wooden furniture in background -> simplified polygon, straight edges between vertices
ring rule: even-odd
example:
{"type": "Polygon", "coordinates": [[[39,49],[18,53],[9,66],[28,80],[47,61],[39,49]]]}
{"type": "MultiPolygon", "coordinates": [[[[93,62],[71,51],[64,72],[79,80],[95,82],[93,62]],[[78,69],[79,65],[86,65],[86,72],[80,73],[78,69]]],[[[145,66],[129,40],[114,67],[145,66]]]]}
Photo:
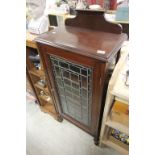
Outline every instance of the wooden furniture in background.
{"type": "Polygon", "coordinates": [[[127,134],[125,135],[129,135],[129,117],[127,113],[126,115],[126,112],[128,108],[129,101],[128,90],[129,92],[128,86],[127,86],[123,83],[125,82],[122,77],[125,72],[127,60],[128,58],[128,45],[127,45],[121,50],[124,51],[121,55],[121,57],[116,66],[111,78],[109,82],[106,99],[104,111],[103,116],[102,125],[100,135],[100,145],[102,148],[105,144],[106,145],[115,149],[125,155],[128,155],[129,153],[129,146],[112,137],[110,133],[112,128],[120,131],[121,132],[127,134]],[[113,113],[113,112],[117,112],[118,113],[113,113]],[[119,107],[119,108],[117,107],[118,105],[119,107]],[[123,116],[124,118],[121,117],[123,116]],[[114,117],[115,115],[115,119],[114,117]]]}
{"type": "Polygon", "coordinates": [[[54,94],[61,116],[79,127],[93,136],[94,136],[95,144],[98,144],[99,133],[104,105],[104,103],[108,81],[111,74],[110,63],[116,58],[118,54],[122,44],[127,38],[126,34],[121,33],[121,29],[120,25],[108,23],[104,18],[104,12],[100,11],[96,11],[78,10],[77,17],[70,19],[66,19],[64,27],[60,27],[56,29],[41,35],[35,39],[42,59],[44,68],[47,73],[47,77],[54,94]]]}
{"type": "Polygon", "coordinates": [[[54,97],[52,93],[49,88],[48,83],[46,79],[46,74],[45,74],[41,59],[40,60],[41,65],[40,69],[37,69],[34,65],[30,58],[30,56],[32,52],[38,54],[39,54],[39,52],[37,48],[36,42],[33,40],[38,36],[34,35],[33,35],[28,32],[27,31],[26,38],[26,68],[27,76],[35,94],[37,100],[39,104],[42,111],[47,113],[51,115],[56,119],[59,121],[62,121],[61,117],[59,117],[59,112],[58,114],[57,110],[54,97]],[[39,84],[38,81],[42,79],[45,79],[46,83],[45,88],[44,86],[39,84]],[[48,96],[46,96],[42,95],[41,92],[45,94],[48,96]]]}

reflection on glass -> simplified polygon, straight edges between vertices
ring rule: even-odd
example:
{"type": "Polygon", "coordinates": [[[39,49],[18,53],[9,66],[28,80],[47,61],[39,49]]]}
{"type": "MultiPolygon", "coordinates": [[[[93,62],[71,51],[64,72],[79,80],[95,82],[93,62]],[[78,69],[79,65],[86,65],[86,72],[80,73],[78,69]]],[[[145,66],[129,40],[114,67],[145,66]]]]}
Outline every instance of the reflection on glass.
{"type": "Polygon", "coordinates": [[[61,78],[57,77],[56,80],[59,86],[60,84],[61,88],[63,86],[61,78]]]}
{"type": "Polygon", "coordinates": [[[55,66],[55,71],[58,77],[59,75],[60,77],[60,71],[59,67],[55,66]]]}
{"type": "Polygon", "coordinates": [[[82,75],[88,76],[87,75],[87,70],[82,69],[82,75]]]}
{"type": "Polygon", "coordinates": [[[70,73],[69,72],[64,70],[63,73],[63,77],[68,78],[70,78],[70,73]]]}
{"type": "Polygon", "coordinates": [[[80,95],[79,92],[80,91],[76,89],[72,89],[72,93],[78,96],[80,95]]]}
{"type": "Polygon", "coordinates": [[[64,83],[69,86],[71,85],[71,81],[65,78],[64,79],[64,83]]]}
{"type": "Polygon", "coordinates": [[[72,87],[75,89],[79,89],[79,85],[76,83],[72,82],[72,87]]]}
{"type": "Polygon", "coordinates": [[[82,87],[87,88],[87,77],[82,76],[82,87]]]}
{"type": "Polygon", "coordinates": [[[75,72],[78,73],[80,73],[80,68],[76,67],[78,66],[70,65],[70,69],[75,72]]]}
{"type": "Polygon", "coordinates": [[[56,60],[54,60],[54,64],[57,65],[58,65],[58,61],[56,60]]]}
{"type": "Polygon", "coordinates": [[[71,76],[71,80],[78,83],[79,82],[78,77],[77,75],[72,73],[71,76]]]}
{"type": "Polygon", "coordinates": [[[66,68],[68,68],[68,64],[64,62],[59,62],[61,67],[66,68]]]}

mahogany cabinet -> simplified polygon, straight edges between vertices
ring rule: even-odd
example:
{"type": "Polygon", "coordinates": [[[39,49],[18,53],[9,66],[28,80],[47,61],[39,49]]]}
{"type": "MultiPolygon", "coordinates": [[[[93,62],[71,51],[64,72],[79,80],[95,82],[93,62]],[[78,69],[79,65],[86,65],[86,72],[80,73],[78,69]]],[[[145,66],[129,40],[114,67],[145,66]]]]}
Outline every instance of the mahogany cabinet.
{"type": "Polygon", "coordinates": [[[124,40],[128,39],[127,38],[126,34],[121,33],[122,30],[120,25],[109,23],[104,19],[104,12],[100,11],[85,11],[79,10],[76,17],[73,19],[67,19],[64,27],[60,27],[39,36],[36,40],[38,48],[40,53],[50,86],[51,91],[53,92],[56,100],[57,106],[62,117],[68,120],[93,136],[97,145],[98,140],[102,115],[104,107],[104,103],[108,81],[108,77],[110,76],[110,65],[114,58],[115,59],[119,51],[124,40]]]}

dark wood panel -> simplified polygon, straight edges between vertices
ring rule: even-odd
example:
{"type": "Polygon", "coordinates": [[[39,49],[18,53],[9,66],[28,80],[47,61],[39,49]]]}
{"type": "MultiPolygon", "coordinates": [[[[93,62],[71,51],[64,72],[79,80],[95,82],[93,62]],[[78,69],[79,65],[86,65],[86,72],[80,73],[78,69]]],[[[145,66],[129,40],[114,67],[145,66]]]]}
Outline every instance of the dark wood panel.
{"type": "Polygon", "coordinates": [[[116,24],[108,22],[105,18],[104,13],[106,12],[102,11],[83,10],[76,10],[77,13],[75,18],[73,18],[69,19],[69,18],[65,20],[65,25],[70,26],[79,27],[89,29],[100,31],[108,32],[113,33],[121,34],[122,32],[122,26],[120,24],[116,24]]]}

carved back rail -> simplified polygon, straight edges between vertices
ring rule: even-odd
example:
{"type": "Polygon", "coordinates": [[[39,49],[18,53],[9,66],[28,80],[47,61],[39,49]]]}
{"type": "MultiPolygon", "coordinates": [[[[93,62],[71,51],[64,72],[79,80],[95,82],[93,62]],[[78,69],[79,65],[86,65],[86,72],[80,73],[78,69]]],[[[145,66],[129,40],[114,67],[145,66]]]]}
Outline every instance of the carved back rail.
{"type": "Polygon", "coordinates": [[[106,12],[102,11],[82,10],[76,10],[77,12],[77,16],[74,18],[70,18],[69,20],[69,18],[65,20],[65,24],[66,26],[70,26],[84,28],[100,31],[108,32],[112,33],[121,34],[122,32],[122,26],[120,24],[116,24],[108,22],[105,18],[104,13],[106,12]]]}

